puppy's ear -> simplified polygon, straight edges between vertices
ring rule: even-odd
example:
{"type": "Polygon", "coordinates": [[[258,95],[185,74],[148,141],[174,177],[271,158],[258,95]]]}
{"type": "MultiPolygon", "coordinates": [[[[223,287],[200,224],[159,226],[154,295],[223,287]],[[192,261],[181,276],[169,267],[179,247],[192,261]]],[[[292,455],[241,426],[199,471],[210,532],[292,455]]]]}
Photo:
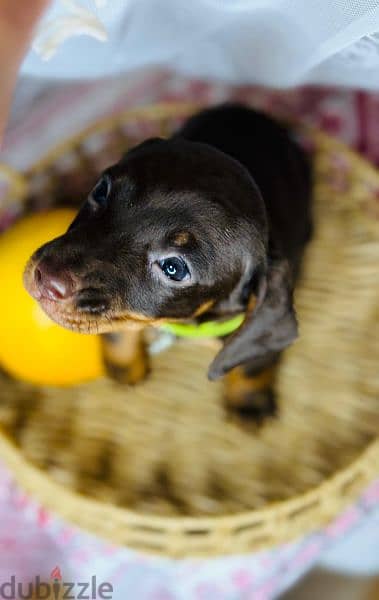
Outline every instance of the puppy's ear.
{"type": "Polygon", "coordinates": [[[217,379],[236,366],[250,360],[259,359],[282,350],[292,342],[297,336],[297,322],[292,301],[293,289],[292,276],[288,261],[281,259],[274,259],[269,266],[266,275],[262,276],[259,285],[257,295],[251,295],[244,321],[238,329],[227,338],[221,351],[217,354],[208,371],[208,377],[212,380],[217,379]]]}

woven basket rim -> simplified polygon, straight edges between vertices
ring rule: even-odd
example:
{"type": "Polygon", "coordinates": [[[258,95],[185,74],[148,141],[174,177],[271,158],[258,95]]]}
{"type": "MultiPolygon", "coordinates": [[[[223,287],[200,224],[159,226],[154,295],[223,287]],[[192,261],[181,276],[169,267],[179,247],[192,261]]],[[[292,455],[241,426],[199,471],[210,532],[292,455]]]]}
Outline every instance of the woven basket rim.
{"type": "Polygon", "coordinates": [[[180,117],[188,115],[201,108],[201,104],[192,102],[163,102],[160,103],[132,108],[127,108],[116,115],[104,117],[92,123],[73,136],[62,142],[55,145],[26,172],[27,176],[43,171],[54,159],[58,157],[65,151],[78,145],[92,134],[97,134],[111,130],[116,123],[121,123],[135,119],[153,117],[154,120],[168,118],[174,116],[180,117]]]}
{"type": "Polygon", "coordinates": [[[206,558],[236,554],[245,554],[270,548],[282,544],[293,542],[327,525],[359,497],[363,490],[374,480],[378,473],[379,439],[374,440],[355,461],[308,491],[291,499],[272,503],[261,509],[241,512],[230,516],[201,517],[187,517],[155,516],[116,506],[82,494],[60,484],[25,458],[5,433],[0,435],[0,455],[10,469],[15,480],[36,501],[70,524],[119,546],[126,546],[145,555],[179,559],[188,558],[206,558]],[[262,522],[261,533],[269,523],[270,529],[276,522],[275,535],[269,540],[255,540],[248,542],[236,539],[235,532],[241,529],[249,530],[262,522]],[[215,535],[221,540],[216,544],[217,550],[204,548],[201,543],[197,549],[188,545],[193,539],[193,532],[208,530],[211,539],[215,535]],[[157,533],[174,540],[156,548],[150,541],[150,535],[155,540],[157,533]],[[320,513],[320,498],[334,496],[336,501],[325,503],[320,513]],[[284,518],[291,521],[291,527],[280,526],[284,518]],[[83,522],[83,513],[92,520],[90,526],[83,522]],[[317,506],[317,519],[312,518],[315,511],[317,506]],[[100,521],[100,517],[104,525],[96,526],[100,521]],[[141,530],[143,541],[138,539],[141,530]],[[56,500],[57,494],[59,498],[59,509],[56,500]],[[125,525],[129,530],[125,535],[125,525]]]}
{"type": "MultiPolygon", "coordinates": [[[[321,483],[290,499],[273,502],[260,509],[245,511],[232,515],[191,517],[187,516],[160,516],[147,514],[114,505],[80,493],[55,481],[53,477],[30,462],[7,434],[0,427],[0,455],[9,466],[16,480],[43,505],[79,526],[83,526],[82,513],[100,514],[113,524],[90,528],[92,532],[120,544],[136,547],[127,536],[116,530],[122,527],[154,529],[178,536],[179,542],[166,545],[164,549],[137,548],[145,553],[176,557],[231,554],[249,552],[289,541],[318,529],[336,517],[349,503],[353,502],[378,475],[379,451],[379,437],[370,442],[357,458],[346,467],[329,476],[321,483]],[[255,540],[251,543],[238,542],[234,534],[237,529],[252,526],[261,523],[277,523],[275,535],[269,544],[255,540]],[[198,549],[187,550],[186,543],[190,530],[203,530],[210,529],[210,534],[223,532],[218,549],[209,553],[198,549]],[[333,497],[335,501],[318,505],[318,519],[309,519],[315,504],[320,504],[320,498],[333,497]],[[280,527],[282,518],[292,519],[293,527],[280,527]],[[54,499],[57,494],[60,498],[59,509],[54,499]],[[72,510],[63,506],[75,505],[76,509],[72,510]]],[[[6,167],[2,170],[15,189],[15,197],[26,195],[28,178],[43,171],[64,153],[77,147],[90,135],[115,129],[125,122],[140,118],[162,121],[170,118],[187,116],[201,105],[194,103],[167,102],[126,110],[116,115],[101,119],[52,149],[26,172],[24,176],[6,167]]],[[[357,165],[365,169],[366,179],[378,185],[378,174],[372,166],[342,143],[311,127],[306,126],[305,131],[312,131],[312,137],[317,145],[331,147],[349,157],[357,165]]]]}

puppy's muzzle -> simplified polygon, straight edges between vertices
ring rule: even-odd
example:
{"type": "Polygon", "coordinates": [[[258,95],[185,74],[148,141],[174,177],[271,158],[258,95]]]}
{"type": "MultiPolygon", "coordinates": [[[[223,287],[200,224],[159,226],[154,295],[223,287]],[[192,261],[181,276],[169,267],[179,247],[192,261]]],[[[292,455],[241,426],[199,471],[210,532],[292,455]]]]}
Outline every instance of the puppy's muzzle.
{"type": "Polygon", "coordinates": [[[24,281],[27,291],[37,300],[50,316],[58,320],[59,315],[63,316],[67,311],[71,314],[80,313],[99,315],[109,310],[109,302],[102,290],[86,286],[81,278],[74,274],[69,268],[60,264],[51,257],[41,258],[36,264],[29,263],[25,272],[24,281]]]}
{"type": "Polygon", "coordinates": [[[50,259],[43,259],[34,267],[32,286],[36,299],[45,299],[59,302],[65,300],[72,298],[78,289],[78,283],[69,271],[60,269],[50,259]]]}

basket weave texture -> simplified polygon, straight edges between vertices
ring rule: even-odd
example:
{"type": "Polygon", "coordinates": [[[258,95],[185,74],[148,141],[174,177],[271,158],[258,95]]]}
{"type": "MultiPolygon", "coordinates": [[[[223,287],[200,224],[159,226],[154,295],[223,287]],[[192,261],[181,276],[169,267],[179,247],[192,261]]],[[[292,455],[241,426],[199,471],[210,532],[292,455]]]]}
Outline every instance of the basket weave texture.
{"type": "MultiPolygon", "coordinates": [[[[152,376],[134,388],[126,388],[104,379],[70,389],[32,387],[0,375],[0,456],[7,461],[19,482],[45,505],[79,526],[115,542],[146,552],[178,557],[206,556],[253,551],[295,539],[326,524],[356,498],[379,473],[379,325],[378,291],[379,287],[379,175],[374,168],[339,143],[315,131],[301,132],[314,157],[314,203],[315,233],[306,255],[303,278],[295,296],[301,331],[300,339],[285,353],[278,380],[279,415],[260,428],[242,427],[226,418],[221,404],[221,384],[207,382],[206,369],[216,350],[216,342],[180,341],[153,358],[152,376]]],[[[131,145],[150,135],[166,135],[194,110],[194,106],[165,104],[129,111],[99,123],[50,152],[48,156],[22,177],[5,168],[1,173],[7,188],[3,192],[1,215],[6,222],[17,212],[82,198],[99,173],[131,145]]]]}

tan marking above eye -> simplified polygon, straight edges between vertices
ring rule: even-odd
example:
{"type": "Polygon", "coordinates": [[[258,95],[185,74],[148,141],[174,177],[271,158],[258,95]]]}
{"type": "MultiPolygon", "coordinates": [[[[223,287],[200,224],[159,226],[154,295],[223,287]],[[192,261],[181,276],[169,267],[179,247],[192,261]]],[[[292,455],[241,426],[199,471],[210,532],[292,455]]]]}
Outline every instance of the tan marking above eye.
{"type": "Polygon", "coordinates": [[[185,231],[181,231],[183,232],[177,232],[174,236],[173,241],[175,245],[179,246],[183,246],[187,244],[189,242],[190,238],[190,234],[185,231]]]}

